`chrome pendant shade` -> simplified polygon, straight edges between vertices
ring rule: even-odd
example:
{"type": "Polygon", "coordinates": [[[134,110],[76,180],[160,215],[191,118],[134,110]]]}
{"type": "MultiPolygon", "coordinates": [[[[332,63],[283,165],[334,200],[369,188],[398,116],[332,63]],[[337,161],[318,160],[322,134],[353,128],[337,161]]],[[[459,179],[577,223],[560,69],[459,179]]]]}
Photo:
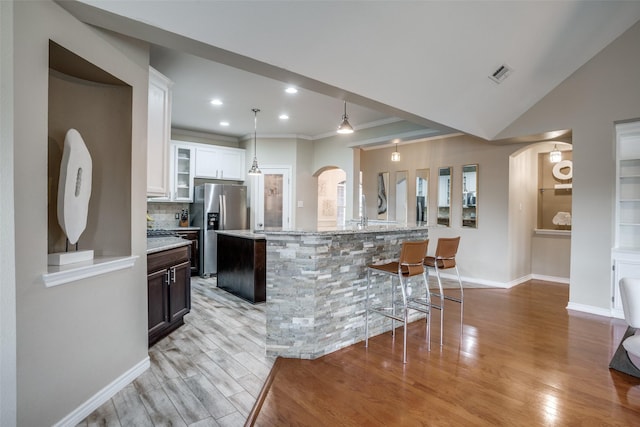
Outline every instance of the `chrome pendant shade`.
{"type": "Polygon", "coordinates": [[[337,133],[342,134],[349,134],[354,132],[353,128],[348,121],[348,118],[346,110],[346,101],[344,101],[344,113],[342,117],[342,121],[337,130],[337,133]]]}
{"type": "Polygon", "coordinates": [[[258,175],[263,174],[259,168],[257,158],[257,113],[261,111],[257,108],[251,109],[254,113],[254,156],[251,168],[248,172],[249,175],[258,175]]]}

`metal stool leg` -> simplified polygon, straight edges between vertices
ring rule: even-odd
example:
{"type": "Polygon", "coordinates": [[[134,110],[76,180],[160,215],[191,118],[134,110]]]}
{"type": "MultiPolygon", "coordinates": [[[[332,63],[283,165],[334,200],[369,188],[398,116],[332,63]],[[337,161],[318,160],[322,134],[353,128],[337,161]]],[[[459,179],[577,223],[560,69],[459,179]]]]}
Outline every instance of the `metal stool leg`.
{"type": "Polygon", "coordinates": [[[370,281],[370,277],[371,273],[369,269],[367,269],[367,285],[366,292],[365,315],[365,347],[368,347],[368,342],[369,334],[368,330],[369,314],[369,310],[370,306],[369,301],[369,290],[371,285],[370,281]]]}

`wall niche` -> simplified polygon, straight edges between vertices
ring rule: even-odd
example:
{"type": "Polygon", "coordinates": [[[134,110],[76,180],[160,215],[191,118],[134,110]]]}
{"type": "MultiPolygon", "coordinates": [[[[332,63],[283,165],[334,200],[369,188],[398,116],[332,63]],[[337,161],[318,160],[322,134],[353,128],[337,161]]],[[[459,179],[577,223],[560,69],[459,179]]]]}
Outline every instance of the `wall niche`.
{"type": "Polygon", "coordinates": [[[539,184],[538,201],[538,215],[537,228],[548,230],[571,230],[572,198],[572,150],[565,150],[561,152],[561,161],[556,163],[552,163],[548,152],[538,154],[538,180],[539,184]]]}
{"type": "MultiPolygon", "coordinates": [[[[89,204],[87,225],[78,242],[78,250],[93,249],[96,258],[113,257],[127,257],[131,255],[131,196],[132,128],[132,87],[67,49],[50,40],[49,45],[48,135],[48,253],[65,252],[66,236],[58,223],[57,212],[58,183],[65,136],[70,127],[76,129],[81,135],[91,155],[93,167],[92,178],[92,190],[89,204]]],[[[49,272],[56,269],[49,265],[49,272]]]]}

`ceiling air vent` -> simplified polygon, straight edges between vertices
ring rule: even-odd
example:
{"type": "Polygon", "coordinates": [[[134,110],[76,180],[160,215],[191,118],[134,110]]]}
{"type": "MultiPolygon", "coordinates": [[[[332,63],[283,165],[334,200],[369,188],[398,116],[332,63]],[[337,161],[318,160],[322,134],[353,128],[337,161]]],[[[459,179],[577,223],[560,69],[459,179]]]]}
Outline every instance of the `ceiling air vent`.
{"type": "Polygon", "coordinates": [[[487,76],[496,83],[499,84],[503,81],[510,75],[513,70],[512,68],[505,64],[499,66],[491,75],[487,76]]]}

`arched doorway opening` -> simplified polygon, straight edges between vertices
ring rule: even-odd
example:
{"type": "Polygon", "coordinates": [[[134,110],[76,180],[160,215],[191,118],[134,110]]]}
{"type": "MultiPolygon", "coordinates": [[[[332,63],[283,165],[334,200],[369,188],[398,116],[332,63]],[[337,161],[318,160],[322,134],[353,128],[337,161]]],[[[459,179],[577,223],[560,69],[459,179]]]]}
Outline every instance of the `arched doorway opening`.
{"type": "Polygon", "coordinates": [[[318,183],[317,194],[317,224],[318,228],[344,226],[346,219],[346,171],[335,167],[326,167],[316,174],[318,183]]]}

